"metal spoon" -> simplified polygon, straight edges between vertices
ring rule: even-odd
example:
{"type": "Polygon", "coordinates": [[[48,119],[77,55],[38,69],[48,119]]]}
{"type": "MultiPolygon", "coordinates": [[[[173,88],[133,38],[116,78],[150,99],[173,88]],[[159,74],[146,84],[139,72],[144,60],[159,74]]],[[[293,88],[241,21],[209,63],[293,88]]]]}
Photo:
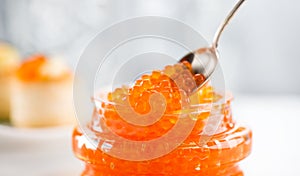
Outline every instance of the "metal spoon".
{"type": "Polygon", "coordinates": [[[202,74],[205,78],[204,82],[197,86],[194,91],[199,89],[200,88],[209,80],[217,65],[219,57],[217,49],[219,39],[224,29],[245,0],[239,0],[238,2],[233,8],[227,16],[225,20],[220,25],[217,31],[216,31],[214,39],[212,43],[211,47],[203,48],[201,48],[186,55],[178,62],[188,61],[191,65],[194,74],[202,74]]]}

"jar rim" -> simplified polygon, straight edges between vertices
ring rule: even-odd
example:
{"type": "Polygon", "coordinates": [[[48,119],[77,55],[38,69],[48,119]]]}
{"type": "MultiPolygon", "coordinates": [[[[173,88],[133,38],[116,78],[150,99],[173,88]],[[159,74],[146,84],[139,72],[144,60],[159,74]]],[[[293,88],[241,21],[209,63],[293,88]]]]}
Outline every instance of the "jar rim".
{"type": "MultiPolygon", "coordinates": [[[[215,92],[218,97],[214,100],[196,104],[190,104],[187,106],[179,110],[163,114],[166,116],[171,115],[173,115],[196,114],[208,112],[218,112],[215,110],[221,110],[223,106],[227,104],[233,100],[233,96],[231,92],[215,92]]],[[[126,105],[119,103],[107,100],[108,91],[104,91],[99,93],[95,96],[91,97],[91,101],[94,103],[94,107],[98,110],[104,107],[101,107],[103,103],[106,105],[112,105],[111,107],[119,106],[120,107],[125,106],[126,105]]]]}

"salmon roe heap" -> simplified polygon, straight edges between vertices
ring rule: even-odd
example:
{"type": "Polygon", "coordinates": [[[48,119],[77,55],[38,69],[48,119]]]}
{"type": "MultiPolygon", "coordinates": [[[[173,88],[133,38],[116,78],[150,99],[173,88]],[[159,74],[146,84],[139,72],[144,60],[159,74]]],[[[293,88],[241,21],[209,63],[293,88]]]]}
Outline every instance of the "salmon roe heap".
{"type": "MultiPolygon", "coordinates": [[[[150,96],[155,93],[160,93],[165,98],[166,108],[162,116],[156,123],[146,126],[141,126],[129,123],[121,117],[114,105],[102,103],[104,110],[100,110],[99,113],[104,115],[106,126],[116,134],[131,140],[143,141],[157,138],[163,135],[171,129],[176,123],[178,119],[178,115],[174,115],[175,112],[182,110],[183,103],[187,104],[188,99],[187,95],[192,93],[192,89],[196,87],[196,82],[187,63],[183,64],[179,63],[172,66],[167,66],[163,71],[152,71],[151,75],[146,74],[136,81],[132,87],[128,88],[124,87],[122,88],[118,88],[114,91],[108,94],[108,101],[120,104],[124,104],[124,102],[128,101],[133,110],[141,115],[149,113],[151,111],[150,100],[150,96]]],[[[151,107],[154,109],[163,108],[160,106],[158,107],[151,107]]],[[[147,118],[155,118],[157,117],[150,116],[147,118]]],[[[210,96],[214,96],[211,93],[210,96]]]]}
{"type": "Polygon", "coordinates": [[[41,55],[36,55],[32,57],[27,59],[28,60],[24,61],[20,68],[19,68],[17,72],[17,76],[22,80],[27,81],[31,81],[40,80],[40,74],[39,70],[46,61],[46,60],[45,56],[41,55]]]}
{"type": "MultiPolygon", "coordinates": [[[[85,169],[81,176],[113,176],[117,175],[128,176],[139,176],[143,175],[152,176],[176,175],[195,176],[202,176],[206,175],[217,176],[243,176],[243,172],[239,169],[238,162],[248,156],[251,150],[252,136],[251,130],[238,124],[232,119],[231,106],[230,106],[232,98],[216,93],[212,86],[206,84],[200,89],[195,92],[195,88],[206,81],[203,75],[193,73],[189,64],[187,62],[165,67],[162,71],[152,71],[152,73],[144,75],[139,79],[130,87],[117,88],[112,92],[108,93],[107,97],[108,101],[101,102],[99,106],[95,108],[91,123],[84,128],[88,134],[91,134],[88,139],[79,128],[75,128],[73,134],[73,151],[78,158],[85,162],[85,169]],[[123,145],[112,140],[109,136],[110,132],[129,140],[136,141],[147,141],[159,138],[165,134],[173,128],[179,120],[179,114],[185,114],[194,120],[195,124],[191,132],[183,142],[178,145],[175,149],[160,157],[148,160],[134,161],[117,158],[107,153],[104,148],[110,147],[123,145]],[[145,126],[130,123],[123,119],[121,114],[118,110],[117,105],[128,106],[132,109],[126,111],[143,115],[151,114],[153,105],[151,101],[151,96],[156,93],[162,95],[165,101],[160,107],[165,107],[164,112],[160,118],[155,123],[145,126]],[[205,133],[205,127],[208,122],[216,127],[214,135],[210,136],[205,133]],[[88,140],[97,141],[98,146],[93,146],[88,140]],[[209,109],[205,111],[201,111],[205,108],[209,109]]],[[[135,151],[129,150],[127,155],[135,155],[135,151]]],[[[158,144],[157,148],[162,148],[163,144],[158,144]]],[[[157,118],[150,115],[149,118],[157,118]]]]}
{"type": "Polygon", "coordinates": [[[55,59],[50,59],[48,58],[44,55],[40,54],[36,54],[28,58],[22,62],[21,66],[17,69],[17,73],[16,74],[18,79],[25,82],[34,82],[53,81],[57,81],[62,80],[66,78],[68,78],[72,75],[71,70],[70,70],[64,66],[64,64],[58,61],[52,61],[55,59]]]}

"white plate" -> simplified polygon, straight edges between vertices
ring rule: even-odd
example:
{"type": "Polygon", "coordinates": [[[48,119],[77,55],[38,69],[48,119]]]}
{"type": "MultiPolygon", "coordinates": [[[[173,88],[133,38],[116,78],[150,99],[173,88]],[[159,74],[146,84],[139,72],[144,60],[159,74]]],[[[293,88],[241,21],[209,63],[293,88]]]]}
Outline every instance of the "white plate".
{"type": "Polygon", "coordinates": [[[16,128],[8,125],[0,124],[0,166],[3,166],[0,171],[0,175],[11,176],[23,175],[42,176],[54,176],[65,175],[63,176],[80,175],[82,169],[80,160],[75,157],[72,151],[72,146],[71,137],[74,126],[68,126],[28,129],[16,128]]]}
{"type": "Polygon", "coordinates": [[[74,127],[73,125],[67,126],[48,127],[40,128],[17,128],[9,125],[1,124],[0,125],[0,138],[1,140],[5,139],[12,140],[22,140],[20,141],[28,140],[32,141],[33,140],[49,140],[65,138],[69,138],[72,134],[72,130],[74,127]]]}

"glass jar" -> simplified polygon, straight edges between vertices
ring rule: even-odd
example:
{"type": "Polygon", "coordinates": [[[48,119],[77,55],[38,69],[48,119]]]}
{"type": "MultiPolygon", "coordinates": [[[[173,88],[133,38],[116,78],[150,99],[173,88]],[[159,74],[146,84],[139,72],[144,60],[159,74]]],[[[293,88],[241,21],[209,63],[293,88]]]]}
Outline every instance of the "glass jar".
{"type": "MultiPolygon", "coordinates": [[[[116,146],[126,146],[120,142],[116,141],[110,137],[107,126],[113,129],[116,134],[123,135],[122,131],[125,127],[118,127],[118,122],[114,125],[107,125],[109,114],[105,112],[112,112],[107,108],[113,106],[105,106],[106,102],[97,102],[101,104],[94,111],[91,123],[86,125],[83,130],[78,127],[74,129],[73,136],[73,150],[76,156],[85,163],[85,169],[81,175],[86,176],[130,175],[189,175],[193,176],[198,175],[233,176],[241,176],[243,174],[237,163],[250,154],[252,141],[252,133],[250,129],[237,123],[232,119],[231,106],[232,96],[226,95],[222,96],[218,95],[218,100],[211,101],[211,97],[207,99],[207,97],[202,100],[192,112],[187,112],[190,114],[197,112],[197,117],[194,125],[188,136],[171,151],[155,158],[147,160],[128,160],[111,155],[107,151],[112,149],[116,146]],[[208,126],[214,126],[213,134],[206,132],[208,126]],[[88,139],[84,133],[88,133],[89,137],[88,139]],[[213,117],[218,117],[214,122],[213,117]]],[[[137,150],[143,150],[143,146],[138,147],[132,146],[122,153],[127,151],[127,156],[136,154],[137,150]]],[[[159,143],[152,152],[161,149],[165,149],[167,145],[159,143]]],[[[125,138],[132,138],[135,134],[131,135],[127,128],[127,136],[121,136],[125,138]]],[[[177,116],[180,114],[169,114],[177,116]]],[[[182,111],[181,115],[186,112],[182,111]]],[[[146,140],[145,138],[141,139],[138,140],[146,140]]]]}

